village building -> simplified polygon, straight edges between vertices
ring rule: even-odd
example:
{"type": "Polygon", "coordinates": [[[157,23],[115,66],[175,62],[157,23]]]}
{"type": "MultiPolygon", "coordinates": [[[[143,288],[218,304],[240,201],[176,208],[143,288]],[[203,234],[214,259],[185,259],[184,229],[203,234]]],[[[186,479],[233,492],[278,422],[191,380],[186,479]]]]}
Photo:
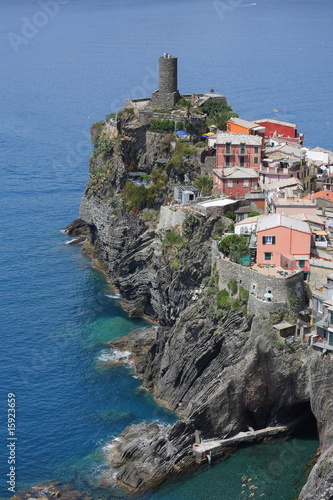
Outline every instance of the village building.
{"type": "Polygon", "coordinates": [[[290,178],[290,174],[288,165],[286,165],[282,162],[275,160],[263,159],[259,170],[260,180],[260,184],[268,184],[282,180],[290,178]]]}
{"type": "Polygon", "coordinates": [[[303,188],[301,183],[298,179],[292,178],[289,178],[278,181],[272,182],[268,184],[261,184],[262,190],[266,198],[266,213],[275,212],[271,205],[274,199],[281,198],[300,198],[303,192],[303,188]]]}
{"type": "Polygon", "coordinates": [[[300,268],[308,274],[311,249],[311,230],[308,224],[305,222],[293,219],[282,214],[274,214],[267,216],[259,217],[257,224],[257,264],[265,265],[279,266],[287,268],[300,268]]]}
{"type": "Polygon", "coordinates": [[[251,168],[235,167],[215,169],[213,171],[214,193],[221,194],[237,198],[244,197],[246,193],[255,192],[260,192],[259,183],[259,177],[257,171],[251,168]]]}
{"type": "Polygon", "coordinates": [[[264,128],[265,130],[264,136],[265,138],[278,137],[289,142],[302,143],[304,139],[304,135],[298,133],[296,124],[286,122],[273,119],[261,119],[253,121],[264,128]]]}
{"type": "Polygon", "coordinates": [[[318,290],[313,290],[312,297],[310,304],[312,311],[314,330],[311,336],[311,344],[316,348],[321,350],[325,349],[329,351],[333,351],[333,274],[329,274],[327,277],[327,283],[318,290]]]}
{"type": "Polygon", "coordinates": [[[200,193],[199,189],[191,185],[179,185],[174,187],[174,199],[181,203],[188,203],[196,201],[196,200],[200,193]]]}
{"type": "Polygon", "coordinates": [[[256,123],[241,119],[240,118],[232,117],[227,122],[226,127],[226,131],[230,133],[242,134],[251,135],[258,135],[264,138],[265,129],[264,127],[256,123]]]}
{"type": "Polygon", "coordinates": [[[287,192],[284,197],[280,197],[279,193],[274,193],[271,199],[270,209],[270,213],[285,214],[283,215],[290,216],[301,212],[305,212],[309,215],[316,215],[317,211],[316,203],[313,201],[298,197],[295,197],[291,194],[289,197],[287,192]]]}
{"type": "MultiPolygon", "coordinates": [[[[280,173],[279,179],[283,178],[282,173],[284,174],[288,173],[290,177],[298,178],[302,183],[305,193],[309,193],[311,189],[311,182],[313,174],[313,169],[312,165],[308,164],[306,160],[305,150],[299,144],[289,144],[283,143],[272,146],[266,146],[264,157],[262,161],[264,166],[269,166],[269,162],[278,162],[279,164],[275,164],[277,167],[275,174],[280,173]]],[[[262,177],[264,174],[263,181],[266,183],[269,178],[270,173],[269,169],[262,169],[262,177]]]]}
{"type": "Polygon", "coordinates": [[[262,144],[262,139],[257,136],[252,136],[244,134],[230,133],[218,133],[216,141],[216,168],[231,167],[236,166],[259,169],[261,160],[262,144]]]}

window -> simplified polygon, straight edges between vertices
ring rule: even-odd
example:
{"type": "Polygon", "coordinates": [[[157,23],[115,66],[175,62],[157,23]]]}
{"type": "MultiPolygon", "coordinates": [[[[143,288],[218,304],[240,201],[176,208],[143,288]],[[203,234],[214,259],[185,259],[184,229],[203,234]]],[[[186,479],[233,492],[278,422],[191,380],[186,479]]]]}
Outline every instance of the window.
{"type": "Polygon", "coordinates": [[[305,260],[299,260],[299,267],[300,267],[304,268],[305,266],[305,260]]]}
{"type": "Polygon", "coordinates": [[[265,252],[264,255],[264,260],[272,260],[272,253],[270,252],[265,252]]]}
{"type": "Polygon", "coordinates": [[[229,154],[231,153],[231,143],[226,143],[226,153],[229,154]]]}
{"type": "Polygon", "coordinates": [[[249,180],[247,179],[245,179],[243,183],[243,187],[249,187],[249,180]]]}
{"type": "Polygon", "coordinates": [[[257,164],[259,163],[259,161],[258,157],[254,157],[254,163],[257,164]]]}
{"type": "Polygon", "coordinates": [[[240,158],[240,166],[243,167],[245,166],[245,159],[242,155],[240,158]]]}
{"type": "Polygon", "coordinates": [[[330,315],[330,324],[333,325],[333,313],[331,310],[330,315]]]}
{"type": "Polygon", "coordinates": [[[263,236],[262,239],[262,244],[275,244],[276,239],[275,236],[263,236]]]}
{"type": "Polygon", "coordinates": [[[240,154],[245,154],[245,144],[240,144],[240,154]]]}
{"type": "Polygon", "coordinates": [[[226,165],[227,167],[230,166],[230,156],[226,156],[226,165]]]}
{"type": "Polygon", "coordinates": [[[254,153],[257,154],[259,153],[259,148],[260,147],[256,146],[254,148],[254,153]]]}
{"type": "Polygon", "coordinates": [[[233,186],[233,181],[232,180],[228,180],[227,186],[228,188],[232,188],[233,186]]]}

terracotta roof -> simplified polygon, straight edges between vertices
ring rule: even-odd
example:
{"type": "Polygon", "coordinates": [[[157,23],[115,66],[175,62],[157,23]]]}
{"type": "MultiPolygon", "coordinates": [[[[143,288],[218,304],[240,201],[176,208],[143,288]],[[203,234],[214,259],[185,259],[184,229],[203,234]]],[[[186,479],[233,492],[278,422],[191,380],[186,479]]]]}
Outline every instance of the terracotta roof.
{"type": "Polygon", "coordinates": [[[325,189],[320,191],[319,192],[313,193],[304,197],[305,198],[307,199],[320,198],[328,199],[333,202],[333,192],[329,190],[325,189]]]}

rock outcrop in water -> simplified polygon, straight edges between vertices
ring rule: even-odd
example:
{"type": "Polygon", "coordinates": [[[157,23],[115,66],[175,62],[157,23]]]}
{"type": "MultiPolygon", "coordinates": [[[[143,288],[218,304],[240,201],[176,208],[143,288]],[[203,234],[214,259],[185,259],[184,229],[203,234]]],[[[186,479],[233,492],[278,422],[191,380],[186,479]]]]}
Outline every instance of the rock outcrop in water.
{"type": "Polygon", "coordinates": [[[116,477],[118,483],[133,491],[142,491],[194,465],[192,449],[194,430],[200,431],[203,439],[231,436],[250,427],[256,429],[285,423],[311,410],[318,421],[322,455],[301,495],[301,499],[329,498],[332,476],[330,467],[332,452],[332,417],[330,391],[333,381],[332,362],[324,359],[312,359],[308,351],[300,346],[294,352],[283,350],[271,328],[278,318],[253,317],[237,299],[232,307],[218,308],[216,300],[217,289],[211,257],[211,241],[221,233],[221,219],[215,216],[206,217],[194,212],[187,214],[180,232],[174,233],[171,245],[166,232],[157,228],[159,206],[167,200],[175,183],[192,179],[200,171],[200,154],[193,151],[182,159],[181,164],[174,162],[167,172],[168,184],[160,184],[150,210],[127,210],[123,203],[123,190],[133,168],[152,174],[157,171],[161,179],[161,166],[156,171],[156,161],[166,155],[166,149],[161,136],[148,132],[148,125],[141,123],[136,115],[130,117],[125,114],[118,126],[120,134],[107,151],[96,148],[91,160],[91,177],[81,204],[80,218],[89,226],[90,242],[86,247],[100,261],[124,299],[123,305],[132,316],[149,316],[162,326],[150,331],[142,342],[142,333],[135,332],[112,343],[115,348],[131,350],[144,387],[154,392],[155,397],[186,419],[164,429],[154,423],[127,427],[109,453],[110,465],[121,468],[116,477]]]}

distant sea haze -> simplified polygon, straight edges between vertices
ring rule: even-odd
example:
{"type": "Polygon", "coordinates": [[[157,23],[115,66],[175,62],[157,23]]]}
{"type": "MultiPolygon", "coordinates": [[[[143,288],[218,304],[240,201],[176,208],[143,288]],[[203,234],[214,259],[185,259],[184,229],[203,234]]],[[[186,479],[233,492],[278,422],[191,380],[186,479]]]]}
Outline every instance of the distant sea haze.
{"type": "MultiPolygon", "coordinates": [[[[17,1],[2,0],[0,21],[2,58],[0,104],[1,188],[1,278],[2,308],[0,365],[2,377],[0,393],[1,405],[7,405],[8,394],[16,394],[16,488],[58,478],[87,489],[97,498],[96,476],[103,467],[103,447],[128,425],[146,420],[172,423],[176,416],[154,403],[152,396],[137,390],[140,384],[129,365],[109,367],[107,361],[118,353],[109,352],[105,342],[145,324],[142,320],[130,320],[122,310],[111,288],[76,247],[67,244],[69,238],[59,231],[77,217],[81,198],[88,177],[89,159],[92,149],[89,139],[89,126],[121,108],[126,98],[148,96],[158,87],[157,60],[166,51],[178,57],[179,90],[184,93],[208,91],[212,88],[226,96],[229,103],[243,119],[274,118],[295,123],[305,135],[305,146],[332,148],[332,44],[331,25],[333,3],[325,0],[312,1],[260,0],[256,2],[223,0],[205,3],[199,0],[89,1],[83,0],[17,1]]],[[[242,474],[252,476],[266,499],[290,500],[297,495],[305,480],[302,469],[318,445],[316,439],[304,437],[276,445],[260,445],[239,450],[227,461],[149,493],[144,498],[176,500],[218,498],[239,499],[242,474]]],[[[6,475],[10,472],[6,446],[2,444],[0,454],[1,498],[11,498],[6,486],[6,475]]],[[[0,434],[2,443],[7,443],[8,433],[7,421],[1,416],[0,434]]]]}

